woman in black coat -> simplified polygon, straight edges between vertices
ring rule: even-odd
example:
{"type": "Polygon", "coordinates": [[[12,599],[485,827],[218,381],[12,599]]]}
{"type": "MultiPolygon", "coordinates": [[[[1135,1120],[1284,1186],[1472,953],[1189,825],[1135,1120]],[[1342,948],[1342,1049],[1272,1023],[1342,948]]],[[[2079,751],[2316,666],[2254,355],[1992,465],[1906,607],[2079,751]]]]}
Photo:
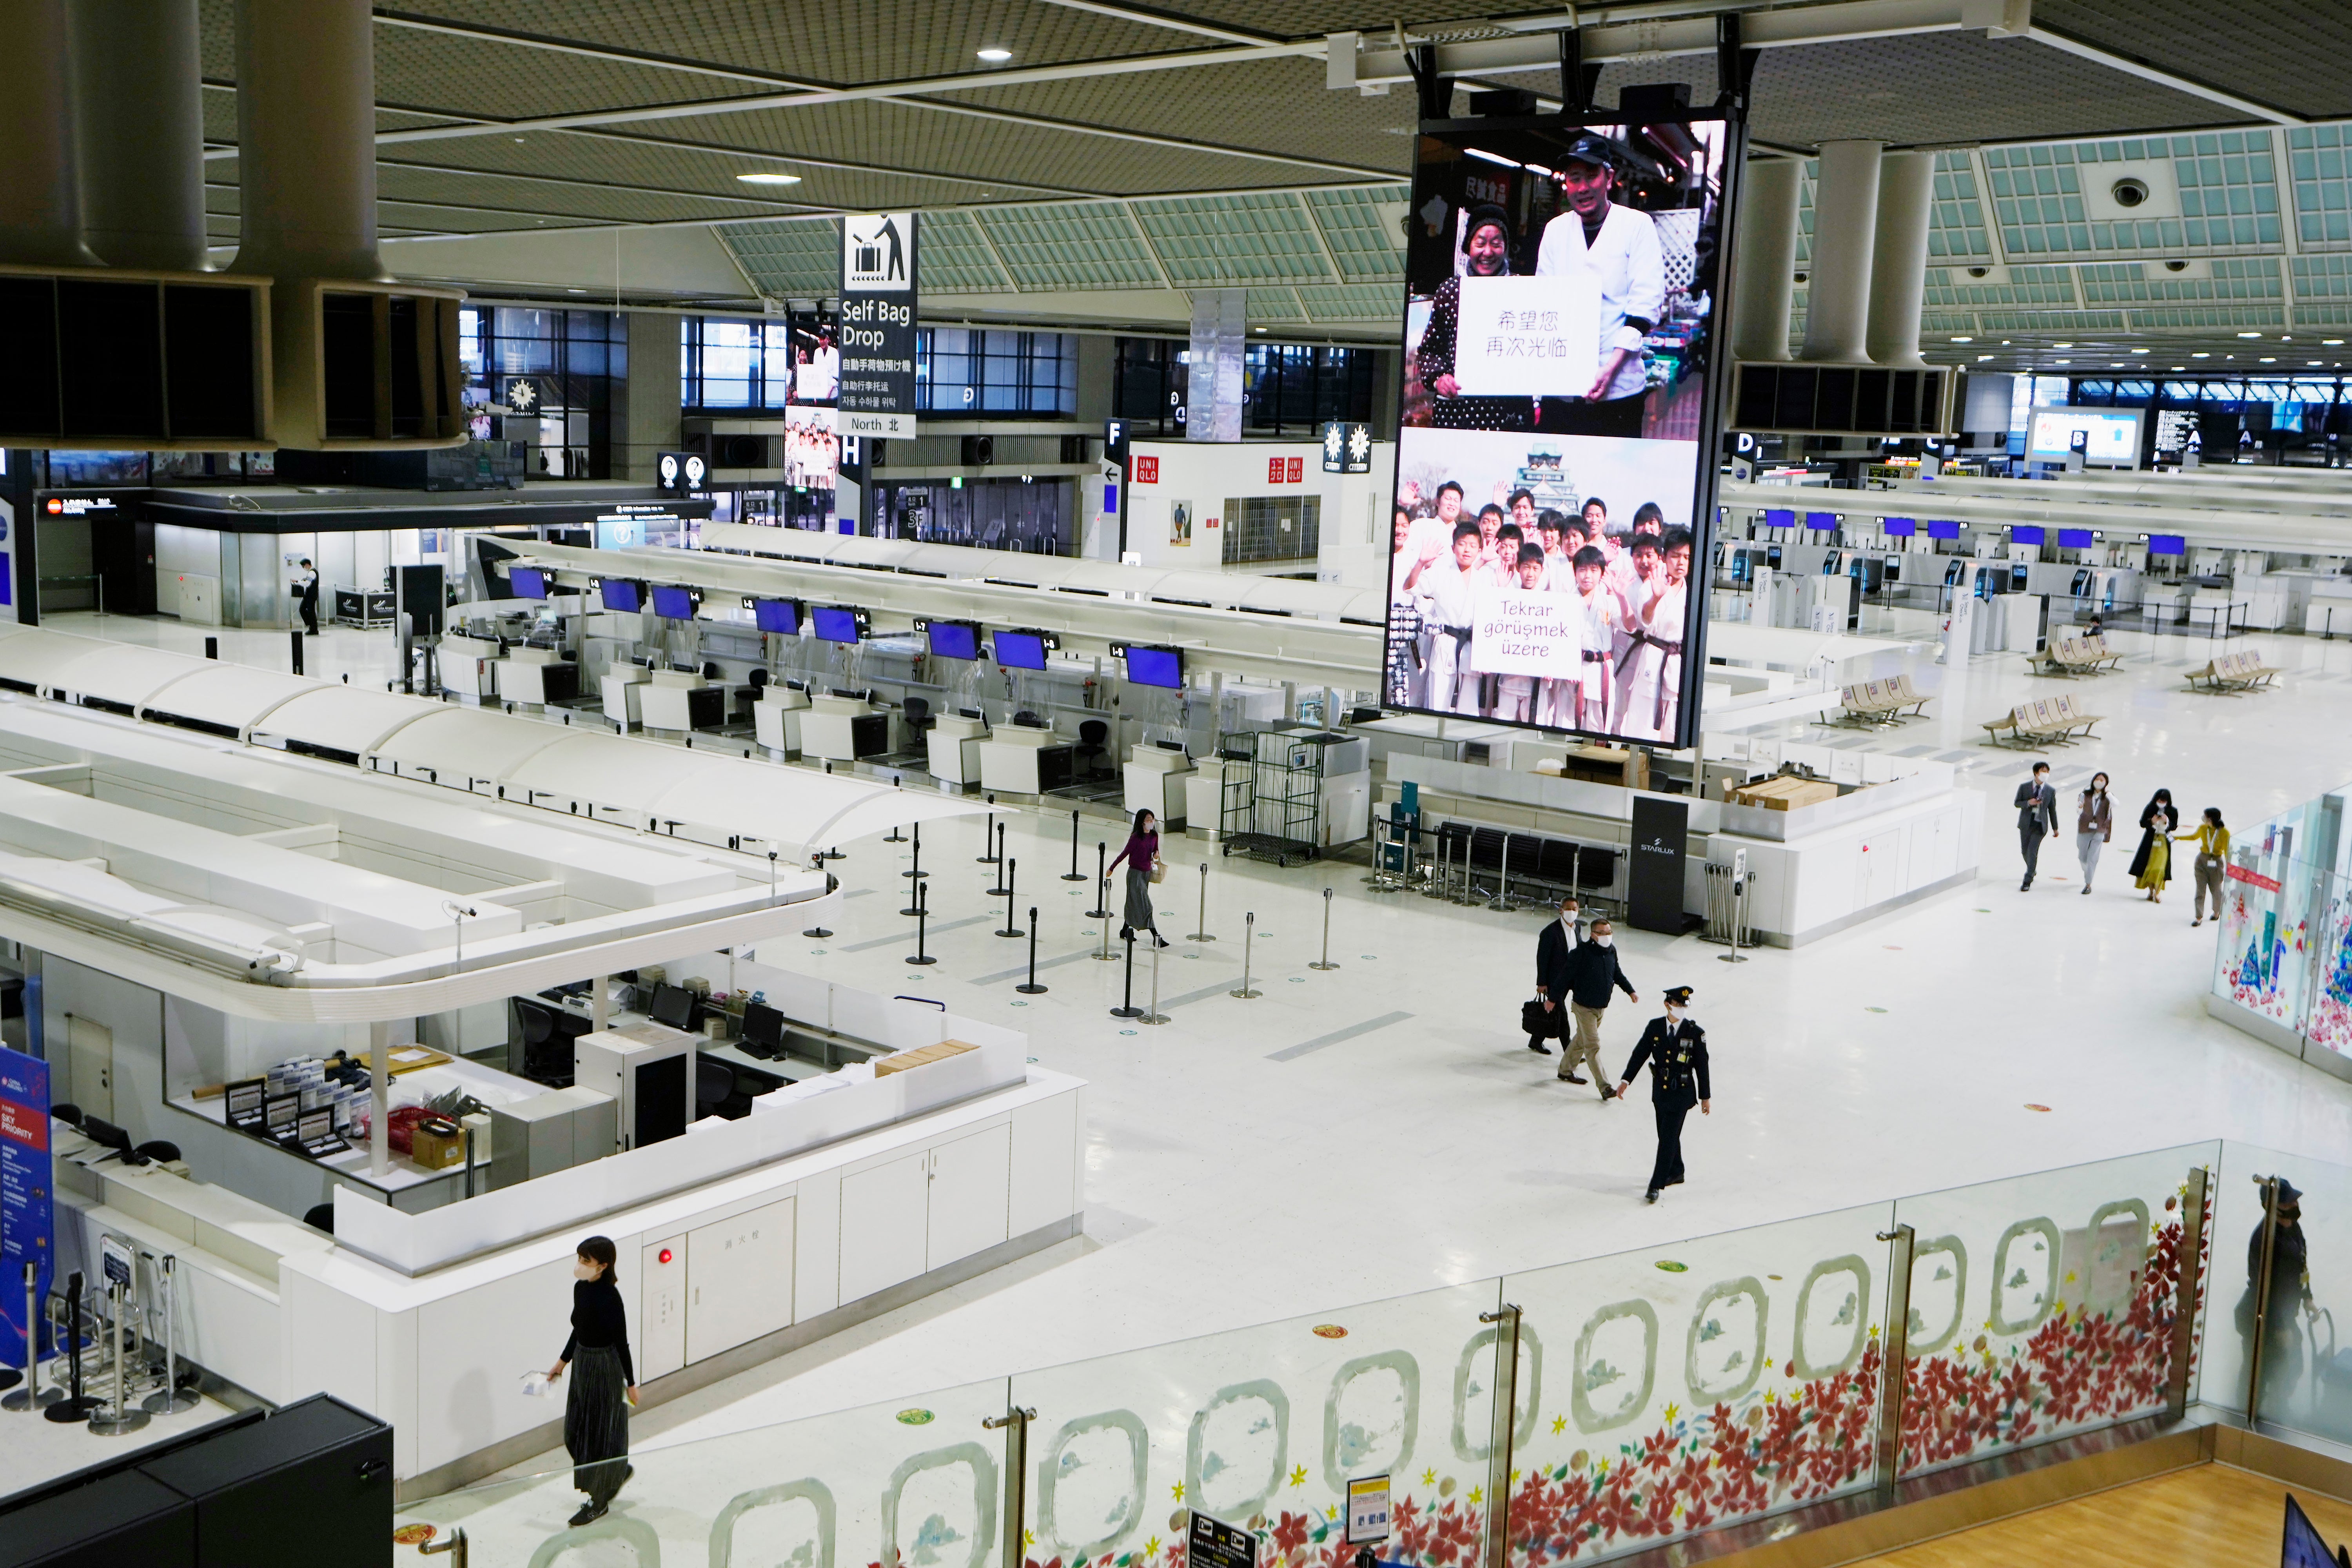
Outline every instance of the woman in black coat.
{"type": "MultiPolygon", "coordinates": [[[[2177,827],[2179,817],[2168,790],[2158,788],[2140,815],[2138,822],[2144,832],[2128,870],[2136,882],[2146,870],[2153,846],[2158,835],[2170,836],[2177,827]]],[[[2168,883],[2171,878],[2168,854],[2164,868],[2164,880],[2168,883]]]]}

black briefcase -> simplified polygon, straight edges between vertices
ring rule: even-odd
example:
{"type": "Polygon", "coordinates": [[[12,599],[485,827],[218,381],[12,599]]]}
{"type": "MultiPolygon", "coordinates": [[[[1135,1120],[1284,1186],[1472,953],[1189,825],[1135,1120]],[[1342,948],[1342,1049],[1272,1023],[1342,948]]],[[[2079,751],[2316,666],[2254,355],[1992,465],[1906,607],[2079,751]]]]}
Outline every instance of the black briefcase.
{"type": "Polygon", "coordinates": [[[1557,1009],[1548,1010],[1540,999],[1530,999],[1522,1005],[1522,1030],[1531,1037],[1557,1037],[1559,1014],[1557,1009]]]}

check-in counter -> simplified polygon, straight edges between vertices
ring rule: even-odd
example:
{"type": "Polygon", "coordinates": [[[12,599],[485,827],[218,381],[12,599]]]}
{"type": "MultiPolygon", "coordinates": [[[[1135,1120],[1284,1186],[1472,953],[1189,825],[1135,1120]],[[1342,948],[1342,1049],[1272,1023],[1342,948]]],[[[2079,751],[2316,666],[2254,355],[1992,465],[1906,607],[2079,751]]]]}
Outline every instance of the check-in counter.
{"type": "Polygon", "coordinates": [[[726,689],[710,685],[699,672],[654,669],[639,699],[643,724],[649,730],[681,732],[719,728],[725,721],[726,689]]]}
{"type": "Polygon", "coordinates": [[[800,716],[803,755],[813,759],[850,762],[858,758],[882,754],[889,750],[889,714],[861,699],[825,695],[814,696],[809,711],[800,716]]]}
{"type": "Polygon", "coordinates": [[[939,715],[926,738],[929,773],[936,782],[967,789],[982,783],[981,749],[992,734],[985,721],[959,714],[939,715]]]}
{"type": "Polygon", "coordinates": [[[523,646],[511,648],[505,658],[495,661],[497,695],[505,703],[520,706],[538,706],[568,701],[579,697],[579,666],[564,658],[559,650],[523,646]]]}
{"type": "Polygon", "coordinates": [[[781,761],[800,755],[803,748],[802,721],[811,708],[811,700],[805,692],[772,682],[765,687],[752,710],[757,744],[781,761]]]}
{"type": "Polygon", "coordinates": [[[1155,744],[1135,743],[1122,767],[1125,809],[1129,813],[1149,809],[1164,826],[1180,829],[1186,825],[1189,807],[1187,781],[1197,771],[1191,758],[1181,750],[1169,750],[1155,744]]]}
{"type": "Polygon", "coordinates": [[[495,666],[504,655],[498,640],[475,637],[458,631],[444,635],[436,649],[436,663],[440,688],[466,701],[474,702],[498,696],[495,666]]]}
{"type": "Polygon", "coordinates": [[[1072,780],[1076,754],[1074,745],[1058,738],[1052,730],[1013,724],[998,726],[978,748],[982,785],[991,792],[1034,795],[1067,785],[1072,780]]]}
{"type": "Polygon", "coordinates": [[[643,723],[642,700],[651,672],[643,665],[615,659],[608,665],[601,687],[603,708],[605,717],[625,731],[635,730],[643,723]]]}

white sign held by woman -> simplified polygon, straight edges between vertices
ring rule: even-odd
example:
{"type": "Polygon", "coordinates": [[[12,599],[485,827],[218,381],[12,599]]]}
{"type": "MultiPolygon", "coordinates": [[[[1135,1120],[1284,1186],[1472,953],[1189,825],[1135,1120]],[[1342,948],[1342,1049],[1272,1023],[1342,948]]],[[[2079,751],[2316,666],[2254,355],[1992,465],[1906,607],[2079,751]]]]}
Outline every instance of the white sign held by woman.
{"type": "Polygon", "coordinates": [[[1536,277],[1462,277],[1454,374],[1463,395],[1479,396],[1580,396],[1590,388],[1598,369],[1601,292],[1598,276],[1587,267],[1563,273],[1536,277]]]}

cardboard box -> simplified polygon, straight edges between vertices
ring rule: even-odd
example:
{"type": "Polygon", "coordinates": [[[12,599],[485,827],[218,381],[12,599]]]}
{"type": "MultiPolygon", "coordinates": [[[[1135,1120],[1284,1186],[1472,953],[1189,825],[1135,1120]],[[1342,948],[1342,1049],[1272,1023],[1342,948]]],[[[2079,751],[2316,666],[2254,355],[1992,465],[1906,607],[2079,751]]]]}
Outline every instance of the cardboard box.
{"type": "Polygon", "coordinates": [[[446,1135],[437,1135],[420,1123],[412,1135],[411,1160],[428,1170],[438,1170],[457,1166],[463,1163],[464,1152],[463,1130],[446,1135]]]}
{"type": "Polygon", "coordinates": [[[1784,775],[1732,789],[1729,799],[1735,804],[1784,812],[1837,798],[1839,791],[1834,782],[1784,775]]]}
{"type": "Polygon", "coordinates": [[[875,1059],[875,1070],[877,1078],[910,1069],[976,1049],[971,1043],[955,1040],[945,1040],[933,1045],[895,1053],[875,1059]]]}

